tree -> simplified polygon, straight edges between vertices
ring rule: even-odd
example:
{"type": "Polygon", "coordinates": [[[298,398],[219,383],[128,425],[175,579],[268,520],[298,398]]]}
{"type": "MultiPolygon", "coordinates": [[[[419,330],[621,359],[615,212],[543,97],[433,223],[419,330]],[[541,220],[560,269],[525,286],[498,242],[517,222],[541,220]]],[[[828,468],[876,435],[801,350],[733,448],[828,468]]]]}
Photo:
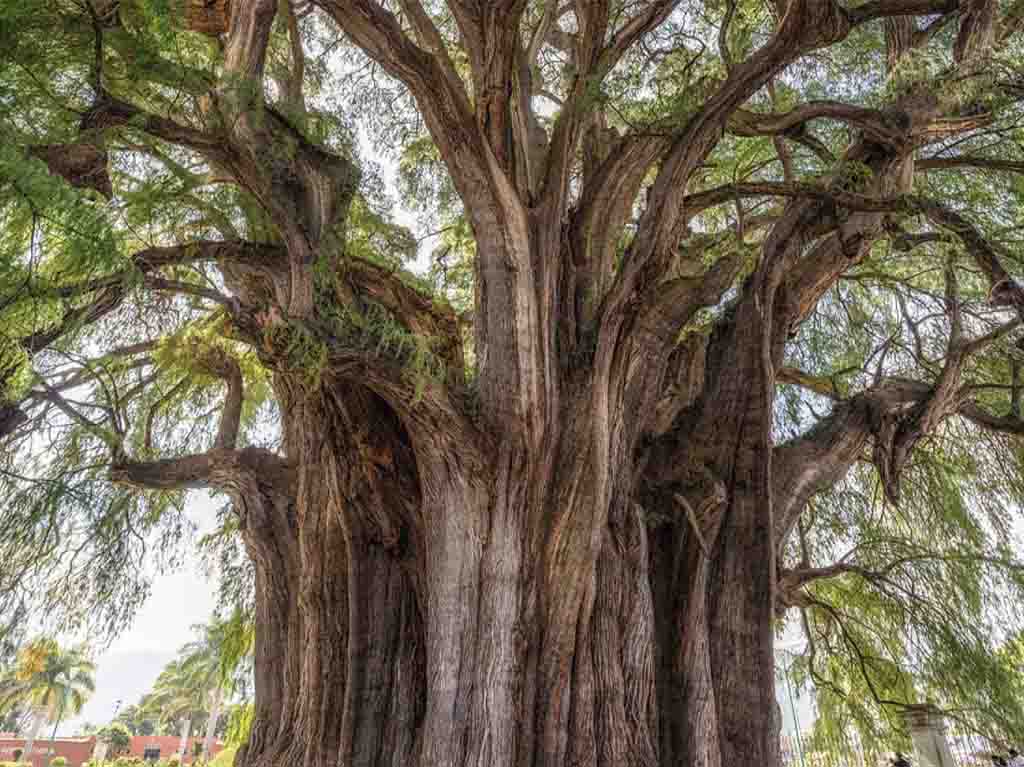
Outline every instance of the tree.
{"type": "Polygon", "coordinates": [[[32,713],[32,725],[24,749],[26,759],[31,757],[35,741],[43,724],[48,721],[54,724],[51,739],[51,744],[61,721],[67,714],[77,715],[94,688],[93,676],[95,667],[82,648],[63,648],[50,638],[40,638],[28,643],[20,652],[12,675],[14,686],[6,693],[12,698],[18,698],[32,713]]]}
{"type": "Polygon", "coordinates": [[[227,619],[214,617],[209,624],[192,626],[198,638],[182,647],[177,658],[167,665],[157,680],[153,690],[145,696],[138,707],[132,707],[132,717],[136,719],[149,715],[155,716],[163,725],[184,721],[178,755],[185,756],[189,734],[196,720],[205,720],[206,731],[203,741],[195,745],[205,754],[210,754],[217,733],[224,699],[234,691],[239,673],[244,673],[244,662],[252,647],[252,627],[243,613],[237,612],[227,619]]]}
{"type": "Polygon", "coordinates": [[[98,739],[107,744],[107,757],[116,757],[130,750],[132,733],[126,725],[116,721],[101,729],[97,734],[98,739]]]}
{"type": "Polygon", "coordinates": [[[145,594],[142,551],[153,536],[182,537],[181,492],[206,487],[227,496],[253,574],[255,717],[239,766],[292,764],[693,765],[776,764],[772,635],[787,611],[807,626],[809,677],[848,700],[853,677],[883,706],[937,687],[955,702],[960,678],[943,674],[965,657],[994,667],[993,620],[1019,619],[999,596],[1021,594],[1009,514],[1020,503],[1020,323],[1024,313],[1017,211],[1020,199],[1021,4],[991,0],[840,0],[575,2],[437,0],[187,3],[179,15],[154,2],[14,0],[0,10],[4,131],[3,354],[4,515],[20,533],[3,566],[11,582],[46,584],[52,610],[81,619],[90,605],[113,627],[145,594]],[[440,239],[428,282],[402,268],[417,242],[390,218],[373,165],[356,159],[359,132],[400,154],[400,177],[440,239]]]}
{"type": "Polygon", "coordinates": [[[119,723],[124,725],[132,735],[153,735],[156,731],[153,721],[142,711],[140,706],[131,704],[121,709],[114,722],[119,723]]]}
{"type": "Polygon", "coordinates": [[[209,719],[210,711],[207,705],[210,689],[208,681],[188,667],[187,659],[176,658],[167,665],[158,677],[151,692],[144,697],[140,705],[141,709],[151,714],[155,714],[162,725],[173,728],[177,723],[181,725],[178,753],[179,758],[183,758],[187,751],[187,745],[193,724],[198,720],[209,719]]]}
{"type": "Polygon", "coordinates": [[[197,742],[202,754],[211,754],[225,696],[234,688],[234,675],[240,667],[245,656],[252,650],[252,627],[242,614],[236,613],[230,619],[224,620],[215,617],[209,624],[194,626],[199,638],[184,647],[180,653],[183,673],[189,681],[189,685],[205,692],[209,699],[209,705],[205,735],[201,745],[197,742]]]}

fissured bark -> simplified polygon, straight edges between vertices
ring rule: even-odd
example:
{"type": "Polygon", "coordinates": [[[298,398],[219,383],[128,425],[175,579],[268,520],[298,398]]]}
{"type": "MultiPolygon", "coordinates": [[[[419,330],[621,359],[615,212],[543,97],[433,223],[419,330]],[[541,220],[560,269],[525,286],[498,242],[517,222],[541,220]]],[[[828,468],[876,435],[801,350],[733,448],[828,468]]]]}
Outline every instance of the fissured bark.
{"type": "Polygon", "coordinates": [[[286,451],[296,472],[287,484],[267,484],[256,475],[235,489],[245,537],[257,574],[256,716],[252,736],[237,758],[239,767],[378,765],[598,766],[727,765],[744,753],[774,758],[770,547],[756,545],[756,530],[742,514],[758,514],[758,500],[713,482],[692,484],[685,492],[702,517],[692,521],[677,502],[644,509],[634,501],[633,477],[624,471],[602,488],[612,473],[595,467],[597,436],[583,419],[565,419],[566,435],[531,453],[514,437],[484,436],[487,451],[407,421],[368,390],[328,380],[313,394],[282,379],[276,384],[285,416],[286,451]],[[607,504],[606,523],[590,528],[592,506],[607,504]],[[726,544],[742,534],[751,540],[740,549],[726,544]]]}

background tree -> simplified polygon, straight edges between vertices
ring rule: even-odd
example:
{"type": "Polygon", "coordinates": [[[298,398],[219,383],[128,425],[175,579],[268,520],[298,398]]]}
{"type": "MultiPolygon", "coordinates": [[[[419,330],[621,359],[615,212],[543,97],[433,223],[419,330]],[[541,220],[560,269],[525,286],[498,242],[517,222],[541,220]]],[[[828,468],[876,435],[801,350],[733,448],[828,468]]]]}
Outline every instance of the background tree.
{"type": "Polygon", "coordinates": [[[96,669],[83,648],[63,648],[50,638],[39,638],[28,643],[19,653],[17,662],[12,674],[13,684],[6,693],[9,698],[19,700],[32,713],[32,723],[23,754],[26,759],[30,759],[36,739],[44,722],[52,722],[51,744],[55,737],[60,723],[68,714],[77,715],[94,689],[93,676],[96,669]]]}
{"type": "Polygon", "coordinates": [[[182,671],[191,684],[206,692],[209,703],[205,734],[201,744],[202,754],[211,754],[225,697],[234,690],[236,678],[243,667],[245,659],[251,651],[253,638],[251,625],[242,614],[236,613],[229,620],[214,618],[209,624],[193,626],[199,638],[181,649],[182,671]]]}
{"type": "Polygon", "coordinates": [[[179,758],[185,754],[192,727],[200,724],[210,717],[209,701],[210,687],[206,684],[207,680],[193,673],[193,669],[188,669],[181,658],[176,658],[169,663],[159,675],[151,691],[143,697],[140,708],[156,716],[164,731],[173,732],[180,726],[179,758]]]}
{"type": "Polygon", "coordinates": [[[107,744],[107,757],[116,757],[130,750],[132,733],[125,724],[116,721],[99,730],[96,734],[98,739],[107,744]]]}
{"type": "Polygon", "coordinates": [[[219,551],[253,581],[255,712],[241,767],[287,764],[724,765],[777,762],[772,641],[783,617],[798,617],[808,638],[806,676],[843,702],[868,689],[877,711],[924,696],[978,702],[975,727],[1002,727],[1019,714],[994,692],[999,641],[1020,625],[1020,565],[1011,541],[1020,497],[1020,337],[1021,5],[1010,0],[593,1],[329,0],[168,5],[147,0],[13,0],[0,9],[3,214],[0,378],[3,522],[18,534],[0,537],[3,594],[44,595],[52,616],[99,633],[116,630],[145,595],[146,545],[187,539],[182,492],[207,487],[231,501],[219,551]],[[398,158],[399,181],[437,243],[426,280],[403,269],[418,243],[391,218],[377,168],[357,158],[357,136],[398,158]]]}
{"type": "Polygon", "coordinates": [[[137,704],[131,704],[121,709],[114,721],[124,725],[132,735],[152,735],[157,731],[153,721],[137,704]]]}

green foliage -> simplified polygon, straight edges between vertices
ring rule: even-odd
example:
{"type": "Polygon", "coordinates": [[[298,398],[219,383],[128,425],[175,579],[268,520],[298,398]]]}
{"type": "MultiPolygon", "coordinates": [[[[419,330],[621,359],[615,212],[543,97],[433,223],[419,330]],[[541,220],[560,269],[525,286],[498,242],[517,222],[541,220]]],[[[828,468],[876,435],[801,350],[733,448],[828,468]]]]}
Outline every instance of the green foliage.
{"type": "Polygon", "coordinates": [[[1019,695],[1019,672],[1001,661],[1006,627],[1020,625],[1024,575],[1007,533],[1003,497],[1008,490],[1019,494],[1019,481],[1009,487],[1000,479],[1005,467],[977,447],[989,438],[972,428],[951,425],[919,453],[904,479],[904,497],[899,514],[881,513],[876,477],[866,469],[856,469],[845,482],[816,501],[805,539],[810,560],[833,561],[840,557],[862,570],[811,585],[812,604],[803,610],[804,627],[812,641],[796,666],[797,677],[815,685],[821,717],[816,725],[822,737],[833,737],[852,724],[866,742],[892,745],[902,738],[899,704],[931,701],[962,712],[960,724],[993,737],[1018,731],[1024,722],[1024,706],[1019,695]]]}
{"type": "Polygon", "coordinates": [[[228,722],[226,741],[227,747],[236,748],[248,741],[255,714],[255,704],[237,705],[231,712],[228,722]]]}
{"type": "Polygon", "coordinates": [[[404,372],[415,388],[415,396],[419,399],[428,383],[443,381],[446,365],[433,348],[436,339],[412,332],[394,318],[390,312],[376,303],[368,302],[365,310],[361,312],[347,309],[336,314],[332,326],[332,335],[346,347],[363,349],[375,356],[395,361],[403,366],[404,372]]]}
{"type": "Polygon", "coordinates": [[[184,718],[190,719],[194,730],[201,731],[212,712],[211,704],[216,694],[223,697],[243,690],[250,671],[248,660],[252,650],[254,638],[251,617],[239,611],[227,619],[214,618],[209,624],[193,626],[197,638],[181,648],[177,657],[167,664],[157,679],[151,691],[144,695],[138,705],[132,707],[132,720],[153,719],[164,729],[170,729],[184,718]]]}
{"type": "Polygon", "coordinates": [[[144,760],[139,757],[133,756],[120,756],[112,761],[112,767],[145,767],[146,763],[144,760]]]}
{"type": "Polygon", "coordinates": [[[67,763],[67,759],[62,756],[55,756],[50,762],[51,767],[66,767],[67,763]]]}
{"type": "Polygon", "coordinates": [[[107,744],[108,750],[107,752],[108,756],[115,757],[122,753],[130,748],[132,733],[124,723],[115,721],[100,730],[97,734],[98,739],[107,744]]]}
{"type": "Polygon", "coordinates": [[[17,660],[5,673],[0,688],[0,706],[16,702],[46,717],[48,721],[58,723],[68,716],[77,715],[94,689],[94,666],[83,647],[65,648],[49,637],[40,637],[29,642],[20,650],[17,660]]]}
{"type": "Polygon", "coordinates": [[[232,767],[237,753],[237,746],[231,746],[224,747],[209,763],[209,767],[232,767]]]}
{"type": "Polygon", "coordinates": [[[372,202],[362,195],[357,194],[352,203],[347,220],[347,237],[345,249],[347,257],[360,258],[394,268],[415,258],[417,254],[417,243],[413,235],[406,227],[396,224],[389,220],[386,213],[373,208],[372,202]]]}
{"type": "Polygon", "coordinates": [[[146,715],[137,704],[129,704],[121,709],[114,723],[122,725],[127,728],[131,735],[150,735],[155,734],[156,730],[153,720],[146,715]]]}
{"type": "Polygon", "coordinates": [[[273,351],[277,357],[284,360],[284,367],[291,375],[298,375],[308,390],[313,391],[318,388],[327,363],[328,351],[326,343],[303,322],[299,320],[288,319],[266,324],[263,331],[264,346],[273,351]]]}

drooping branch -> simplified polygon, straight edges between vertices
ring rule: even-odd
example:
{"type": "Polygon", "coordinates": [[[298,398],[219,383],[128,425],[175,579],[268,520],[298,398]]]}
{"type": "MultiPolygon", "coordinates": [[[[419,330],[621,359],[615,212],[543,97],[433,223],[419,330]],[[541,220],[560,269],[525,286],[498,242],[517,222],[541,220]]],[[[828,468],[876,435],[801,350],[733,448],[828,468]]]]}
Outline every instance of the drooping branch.
{"type": "MultiPolygon", "coordinates": [[[[52,294],[64,300],[75,302],[58,321],[47,327],[34,331],[15,341],[29,356],[42,351],[68,335],[96,323],[121,307],[136,283],[135,276],[141,273],[143,285],[151,289],[195,295],[212,300],[226,307],[232,315],[239,310],[236,301],[213,290],[181,281],[165,279],[158,272],[165,267],[192,264],[204,261],[229,262],[255,260],[268,256],[280,258],[281,248],[240,241],[225,242],[201,241],[172,246],[146,248],[130,257],[128,266],[109,275],[53,288],[52,294]]],[[[9,436],[27,417],[16,402],[6,402],[2,404],[4,415],[0,438],[9,436]]],[[[111,352],[124,355],[148,350],[151,345],[145,344],[111,352]]],[[[31,399],[34,395],[30,392],[25,396],[31,399]]]]}

